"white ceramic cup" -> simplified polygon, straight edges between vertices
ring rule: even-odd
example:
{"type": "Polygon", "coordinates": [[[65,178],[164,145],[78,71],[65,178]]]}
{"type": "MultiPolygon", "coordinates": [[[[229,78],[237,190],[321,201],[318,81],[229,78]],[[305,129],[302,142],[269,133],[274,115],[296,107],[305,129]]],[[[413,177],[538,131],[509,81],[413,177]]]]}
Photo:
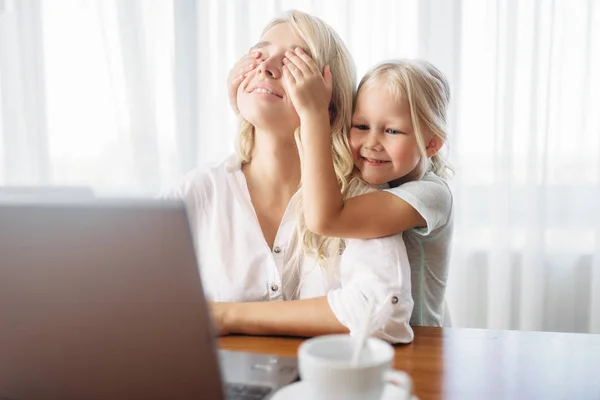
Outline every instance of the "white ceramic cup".
{"type": "Polygon", "coordinates": [[[377,400],[382,398],[382,394],[386,385],[392,383],[402,389],[406,399],[410,399],[412,391],[412,379],[404,372],[393,370],[392,365],[395,353],[393,347],[385,341],[370,337],[366,342],[356,367],[351,365],[351,359],[356,340],[348,335],[326,335],[310,339],[301,344],[298,351],[298,358],[300,375],[310,394],[310,399],[319,400],[343,399],[348,400],[377,400]]]}

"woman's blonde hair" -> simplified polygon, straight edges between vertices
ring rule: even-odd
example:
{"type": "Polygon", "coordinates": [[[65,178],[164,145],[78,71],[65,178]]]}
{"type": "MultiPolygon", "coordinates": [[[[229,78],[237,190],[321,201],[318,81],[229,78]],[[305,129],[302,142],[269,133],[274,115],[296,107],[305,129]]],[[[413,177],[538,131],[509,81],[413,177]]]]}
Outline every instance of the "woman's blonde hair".
{"type": "Polygon", "coordinates": [[[450,90],[448,82],[442,73],[428,61],[415,59],[388,60],[376,66],[365,74],[358,86],[357,97],[362,89],[372,88],[376,90],[386,90],[391,94],[399,98],[404,95],[408,99],[413,129],[422,155],[418,179],[426,173],[431,172],[443,178],[448,178],[454,172],[440,151],[431,157],[427,157],[426,150],[427,134],[434,135],[441,139],[442,143],[446,143],[448,137],[447,132],[447,113],[450,100],[450,90]]]}
{"type": "MultiPolygon", "coordinates": [[[[368,190],[368,185],[354,174],[354,164],[347,138],[348,131],[351,121],[356,76],[353,62],[349,52],[338,34],[327,24],[318,18],[296,10],[290,10],[283,17],[275,19],[265,27],[263,34],[274,26],[285,22],[299,38],[303,40],[316,64],[322,71],[325,65],[329,65],[333,78],[332,98],[330,108],[330,119],[334,168],[343,198],[351,197],[368,190]]],[[[325,237],[314,234],[307,229],[304,218],[302,197],[301,194],[296,211],[297,227],[296,236],[291,264],[296,268],[303,253],[307,252],[315,254],[321,259],[340,254],[344,246],[343,239],[325,237]]],[[[237,151],[243,163],[250,163],[254,142],[254,126],[242,117],[236,145],[237,151]]],[[[299,128],[294,134],[299,140],[299,128]]]]}

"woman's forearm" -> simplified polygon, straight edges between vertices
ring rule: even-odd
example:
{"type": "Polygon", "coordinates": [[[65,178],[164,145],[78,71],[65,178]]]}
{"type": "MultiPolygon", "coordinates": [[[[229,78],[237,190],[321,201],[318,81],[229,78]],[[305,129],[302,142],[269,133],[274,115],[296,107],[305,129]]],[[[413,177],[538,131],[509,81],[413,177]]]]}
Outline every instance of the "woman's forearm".
{"type": "Polygon", "coordinates": [[[290,301],[235,303],[228,305],[221,322],[224,326],[226,332],[253,335],[268,335],[309,336],[338,333],[348,333],[348,329],[338,321],[330,307],[326,296],[315,298],[290,301]]]}

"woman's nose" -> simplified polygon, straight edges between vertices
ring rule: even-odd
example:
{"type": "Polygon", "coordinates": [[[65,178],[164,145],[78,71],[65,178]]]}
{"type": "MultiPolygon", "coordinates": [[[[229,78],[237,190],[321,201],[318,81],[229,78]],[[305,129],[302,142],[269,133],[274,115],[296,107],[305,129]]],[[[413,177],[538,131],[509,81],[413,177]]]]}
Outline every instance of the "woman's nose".
{"type": "Polygon", "coordinates": [[[283,65],[282,59],[276,60],[275,57],[270,57],[260,63],[258,67],[258,73],[274,79],[279,79],[281,76],[281,69],[283,65]]]}

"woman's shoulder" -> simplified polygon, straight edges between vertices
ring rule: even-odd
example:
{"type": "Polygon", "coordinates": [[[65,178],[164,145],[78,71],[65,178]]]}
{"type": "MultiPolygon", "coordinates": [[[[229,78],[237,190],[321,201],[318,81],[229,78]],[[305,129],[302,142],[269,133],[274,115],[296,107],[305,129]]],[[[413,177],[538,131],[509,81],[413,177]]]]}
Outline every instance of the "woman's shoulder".
{"type": "Polygon", "coordinates": [[[221,162],[200,167],[195,168],[187,173],[174,184],[159,195],[162,198],[185,198],[202,193],[203,197],[222,186],[226,185],[228,174],[233,173],[241,164],[237,156],[233,155],[221,162]]]}

